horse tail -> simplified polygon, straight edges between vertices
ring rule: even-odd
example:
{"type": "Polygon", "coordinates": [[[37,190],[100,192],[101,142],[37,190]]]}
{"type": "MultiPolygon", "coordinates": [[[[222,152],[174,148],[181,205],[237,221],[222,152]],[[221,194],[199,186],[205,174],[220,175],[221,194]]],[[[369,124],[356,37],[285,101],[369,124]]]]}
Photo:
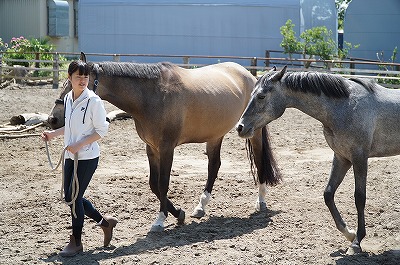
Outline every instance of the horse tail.
{"type": "MultiPolygon", "coordinates": [[[[260,182],[261,183],[263,182],[262,179],[265,179],[266,183],[272,186],[276,185],[282,180],[282,176],[276,162],[275,158],[271,149],[269,135],[268,131],[266,126],[262,128],[262,154],[260,168],[258,173],[260,182]]],[[[246,139],[246,148],[248,157],[250,161],[251,172],[253,176],[255,183],[257,183],[256,176],[255,156],[253,150],[253,148],[249,139],[246,139]]]]}

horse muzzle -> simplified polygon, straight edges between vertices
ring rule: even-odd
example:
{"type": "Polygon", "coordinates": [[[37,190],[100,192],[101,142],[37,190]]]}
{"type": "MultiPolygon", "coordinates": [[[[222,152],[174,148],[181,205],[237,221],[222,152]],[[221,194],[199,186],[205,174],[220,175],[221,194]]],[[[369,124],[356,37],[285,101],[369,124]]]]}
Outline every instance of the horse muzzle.
{"type": "Polygon", "coordinates": [[[52,129],[57,129],[61,127],[62,127],[62,123],[61,125],[58,118],[51,115],[50,115],[47,120],[47,121],[49,125],[52,129]]]}
{"type": "Polygon", "coordinates": [[[253,127],[248,126],[246,127],[243,123],[239,123],[236,127],[236,131],[237,131],[239,136],[243,138],[250,138],[254,135],[254,131],[253,127]]]}

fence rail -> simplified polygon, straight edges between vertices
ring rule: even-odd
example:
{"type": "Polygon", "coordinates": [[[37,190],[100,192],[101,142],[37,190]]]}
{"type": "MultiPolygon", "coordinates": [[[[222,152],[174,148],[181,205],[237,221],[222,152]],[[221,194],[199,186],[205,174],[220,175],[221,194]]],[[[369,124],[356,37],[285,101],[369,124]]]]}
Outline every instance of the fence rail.
{"type": "MultiPolygon", "coordinates": [[[[191,59],[215,59],[227,61],[232,60],[237,61],[247,69],[255,76],[260,72],[268,70],[274,65],[288,65],[289,70],[294,71],[320,71],[339,74],[348,77],[363,77],[375,79],[376,81],[389,80],[397,84],[382,84],[388,87],[395,88],[400,88],[400,64],[374,61],[357,58],[350,58],[346,60],[323,60],[292,58],[271,57],[271,53],[278,53],[281,51],[266,51],[266,57],[217,56],[187,55],[146,54],[117,54],[95,53],[86,53],[87,56],[100,56],[106,58],[106,61],[121,61],[121,57],[135,58],[146,57],[158,58],[157,60],[162,61],[170,58],[179,59],[183,62],[175,64],[187,68],[201,67],[208,64],[191,63],[191,59]],[[310,64],[308,68],[303,67],[306,64],[310,64]],[[362,68],[357,68],[357,66],[362,66],[362,68]],[[392,69],[390,70],[381,70],[383,69],[392,69]]],[[[60,60],[60,56],[67,58],[78,58],[80,54],[76,53],[46,53],[52,55],[53,60],[33,60],[11,59],[3,57],[4,52],[0,52],[0,80],[12,79],[21,80],[41,80],[45,79],[50,81],[55,89],[59,87],[60,77],[62,73],[66,74],[66,66],[73,60],[60,60]],[[29,67],[23,67],[23,71],[26,75],[16,74],[21,67],[8,65],[28,63],[29,67]],[[27,73],[38,73],[49,72],[49,77],[41,77],[37,75],[27,73]],[[47,67],[39,67],[40,63],[51,64],[47,67]],[[64,64],[65,67],[59,67],[64,64]]],[[[37,54],[34,58],[39,58],[37,54]]]]}

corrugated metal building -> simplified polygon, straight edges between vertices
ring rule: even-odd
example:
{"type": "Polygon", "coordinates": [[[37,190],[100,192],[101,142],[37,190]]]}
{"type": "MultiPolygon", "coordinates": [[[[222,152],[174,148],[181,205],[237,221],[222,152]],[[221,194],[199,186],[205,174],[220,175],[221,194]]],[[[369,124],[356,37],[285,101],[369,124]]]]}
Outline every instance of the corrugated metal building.
{"type": "Polygon", "coordinates": [[[353,44],[360,44],[360,47],[350,52],[353,57],[364,58],[373,60],[377,60],[377,53],[383,52],[383,60],[388,61],[396,45],[400,49],[400,0],[386,0],[382,1],[370,0],[352,0],[348,7],[345,15],[344,28],[344,40],[353,44]]]}
{"type": "MultiPolygon", "coordinates": [[[[13,37],[19,36],[41,38],[49,35],[58,52],[75,52],[84,51],[88,53],[120,53],[186,55],[200,55],[265,57],[265,50],[281,50],[280,43],[282,39],[279,28],[290,18],[295,25],[298,36],[303,30],[316,26],[325,26],[336,34],[337,18],[334,0],[223,0],[216,1],[208,0],[63,0],[0,0],[0,37],[7,42],[13,37]]],[[[141,61],[157,61],[161,58],[140,57],[141,61]]],[[[110,56],[103,58],[88,58],[92,60],[109,60],[110,56]]],[[[216,63],[216,58],[198,63],[216,63]]],[[[121,60],[133,60],[122,56],[121,60]]],[[[174,62],[173,57],[167,59],[174,62]]],[[[181,63],[180,58],[175,61],[181,63]]],[[[196,63],[192,58],[191,63],[196,63]]]]}
{"type": "MultiPolygon", "coordinates": [[[[337,18],[334,0],[321,1],[315,0],[230,0],[221,1],[201,0],[152,0],[148,1],[138,0],[79,0],[79,48],[86,52],[105,53],[166,54],[183,55],[250,56],[265,57],[265,50],[281,50],[280,43],[282,39],[279,28],[290,18],[295,25],[297,33],[311,27],[324,25],[333,31],[336,37],[337,18]]],[[[152,61],[160,59],[141,58],[140,61],[152,61]]],[[[216,59],[207,61],[214,64],[216,59]]],[[[129,60],[127,57],[120,60],[129,60]]],[[[190,61],[195,64],[195,59],[190,61]]]]}
{"type": "Polygon", "coordinates": [[[62,52],[75,52],[79,51],[78,45],[77,26],[77,0],[67,0],[63,1],[57,0],[0,0],[0,37],[5,42],[9,43],[12,37],[18,37],[22,36],[26,38],[38,38],[50,37],[50,41],[56,46],[56,50],[62,52]]]}

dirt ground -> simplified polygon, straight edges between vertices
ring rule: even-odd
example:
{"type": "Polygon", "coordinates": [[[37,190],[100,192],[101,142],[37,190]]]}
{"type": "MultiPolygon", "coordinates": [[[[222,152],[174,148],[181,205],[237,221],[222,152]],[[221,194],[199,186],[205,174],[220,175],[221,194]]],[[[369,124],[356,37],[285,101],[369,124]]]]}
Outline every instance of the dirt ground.
{"type": "MultiPolygon", "coordinates": [[[[288,109],[282,117],[269,125],[273,148],[285,179],[282,183],[267,190],[267,212],[255,213],[254,207],[257,191],[251,175],[243,140],[232,130],[226,137],[222,147],[222,165],[206,216],[200,220],[189,218],[190,214],[196,205],[206,181],[207,160],[204,152],[206,144],[189,144],[178,147],[175,153],[169,196],[175,204],[186,211],[186,225],[176,227],[176,219],[169,215],[165,232],[148,234],[151,225],[158,215],[159,204],[148,185],[148,167],[144,144],[138,137],[132,120],[122,120],[111,123],[108,136],[101,141],[102,154],[99,167],[87,191],[86,195],[102,213],[115,215],[120,221],[115,230],[112,247],[102,248],[102,231],[86,218],[83,237],[84,253],[71,258],[62,258],[57,254],[68,242],[70,220],[68,207],[60,201],[61,170],[52,173],[48,163],[44,145],[39,137],[0,140],[0,264],[340,264],[361,264],[365,265],[386,264],[400,264],[400,157],[370,159],[367,191],[366,216],[367,235],[362,243],[364,253],[354,256],[344,255],[349,244],[337,230],[327,208],[324,204],[323,193],[329,174],[333,152],[329,149],[323,137],[321,125],[315,120],[296,110],[288,109]]],[[[27,112],[49,112],[60,91],[53,89],[49,86],[0,89],[0,124],[6,124],[12,116],[27,112]]],[[[350,227],[355,229],[357,218],[353,195],[354,189],[353,172],[349,172],[339,189],[335,198],[339,209],[350,227]]],[[[53,161],[58,160],[62,147],[62,138],[51,142],[50,148],[53,161]]],[[[115,109],[111,104],[105,103],[108,111],[115,109]]],[[[33,132],[40,133],[46,127],[40,127],[33,132]]]]}

